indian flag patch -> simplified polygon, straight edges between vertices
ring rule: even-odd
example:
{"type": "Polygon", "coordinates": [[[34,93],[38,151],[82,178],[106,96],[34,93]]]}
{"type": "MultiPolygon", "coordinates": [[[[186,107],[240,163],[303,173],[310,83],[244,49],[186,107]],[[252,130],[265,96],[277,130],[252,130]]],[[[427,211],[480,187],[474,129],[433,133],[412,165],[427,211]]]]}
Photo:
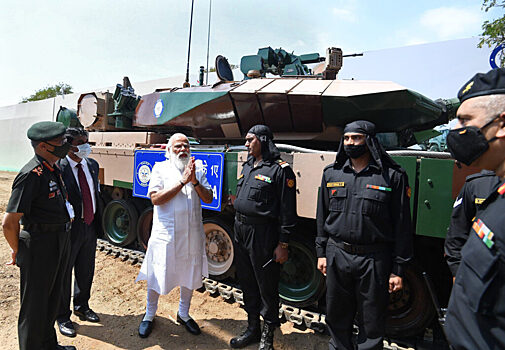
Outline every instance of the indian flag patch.
{"type": "Polygon", "coordinates": [[[490,249],[492,248],[494,244],[493,240],[494,234],[484,223],[481,219],[479,219],[473,223],[472,228],[480,239],[481,239],[486,246],[490,249]]]}

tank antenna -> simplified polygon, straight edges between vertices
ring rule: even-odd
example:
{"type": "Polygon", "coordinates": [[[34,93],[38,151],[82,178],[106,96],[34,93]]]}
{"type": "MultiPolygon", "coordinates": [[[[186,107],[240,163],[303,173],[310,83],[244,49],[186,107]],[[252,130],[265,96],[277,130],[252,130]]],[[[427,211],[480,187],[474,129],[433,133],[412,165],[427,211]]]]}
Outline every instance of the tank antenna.
{"type": "Polygon", "coordinates": [[[206,74],[206,85],[208,85],[209,67],[209,56],[210,40],[211,22],[211,16],[212,0],[209,0],[209,10],[208,29],[208,36],[207,55],[206,74]]]}
{"type": "Polygon", "coordinates": [[[191,38],[192,30],[193,10],[194,4],[194,0],[192,0],[191,11],[190,23],[189,34],[188,54],[187,64],[186,79],[184,85],[183,83],[183,87],[188,87],[190,86],[189,81],[189,72],[190,56],[191,38]]]}

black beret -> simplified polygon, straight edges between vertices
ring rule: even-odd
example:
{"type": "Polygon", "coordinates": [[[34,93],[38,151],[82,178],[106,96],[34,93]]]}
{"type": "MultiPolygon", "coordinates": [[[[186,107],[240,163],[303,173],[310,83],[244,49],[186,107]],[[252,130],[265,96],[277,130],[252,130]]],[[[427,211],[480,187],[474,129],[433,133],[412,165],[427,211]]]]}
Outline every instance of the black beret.
{"type": "Polygon", "coordinates": [[[459,90],[458,95],[460,102],[462,102],[470,98],[481,96],[499,94],[505,94],[505,69],[501,68],[493,69],[486,73],[478,73],[471,79],[459,90]]]}
{"type": "Polygon", "coordinates": [[[35,141],[45,141],[53,139],[61,136],[65,134],[66,128],[63,123],[59,122],[44,121],[33,124],[27,131],[27,136],[30,140],[35,141]]]}
{"type": "Polygon", "coordinates": [[[350,123],[345,126],[344,130],[344,134],[352,132],[357,133],[373,136],[375,136],[376,132],[375,131],[375,126],[376,125],[371,122],[363,120],[359,120],[350,123]]]}

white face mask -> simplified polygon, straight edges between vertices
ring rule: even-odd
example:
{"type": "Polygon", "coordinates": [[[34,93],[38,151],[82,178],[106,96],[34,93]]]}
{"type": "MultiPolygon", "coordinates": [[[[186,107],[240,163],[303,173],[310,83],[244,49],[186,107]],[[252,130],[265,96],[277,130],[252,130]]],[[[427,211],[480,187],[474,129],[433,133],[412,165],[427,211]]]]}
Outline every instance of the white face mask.
{"type": "Polygon", "coordinates": [[[86,144],[83,144],[76,146],[79,150],[78,152],[74,152],[75,155],[80,158],[87,158],[91,152],[92,151],[90,146],[89,143],[84,143],[86,144]]]}

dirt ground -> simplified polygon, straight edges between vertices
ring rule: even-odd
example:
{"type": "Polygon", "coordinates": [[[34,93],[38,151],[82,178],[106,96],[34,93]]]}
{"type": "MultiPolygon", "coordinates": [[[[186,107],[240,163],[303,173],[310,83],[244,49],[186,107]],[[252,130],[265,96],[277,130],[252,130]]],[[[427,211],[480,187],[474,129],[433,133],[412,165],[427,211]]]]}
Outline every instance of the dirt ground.
{"type": "MultiPolygon", "coordinates": [[[[244,329],[247,323],[245,311],[237,303],[231,304],[218,297],[213,297],[206,293],[194,292],[190,313],[202,329],[202,334],[194,337],[175,321],[179,296],[179,290],[174,290],[169,294],[161,297],[153,333],[146,339],[139,338],[137,330],[144,313],[146,285],[145,281],[134,283],[139,268],[97,252],[96,266],[90,306],[101,318],[100,323],[90,323],[71,316],[77,332],[77,337],[73,338],[64,337],[57,332],[59,343],[65,345],[73,345],[80,349],[212,349],[229,349],[229,339],[244,329]]],[[[3,337],[0,349],[18,349],[17,330],[17,320],[19,309],[19,272],[17,267],[4,265],[9,259],[9,248],[2,234],[0,240],[0,333],[3,337]]],[[[327,349],[328,337],[316,334],[311,330],[301,331],[293,327],[291,323],[284,323],[275,335],[275,348],[280,350],[297,349],[327,349]]],[[[16,173],[0,172],[0,216],[3,217],[9,196],[12,182],[16,173]]],[[[258,347],[250,345],[247,349],[255,349],[258,347]]]]}

